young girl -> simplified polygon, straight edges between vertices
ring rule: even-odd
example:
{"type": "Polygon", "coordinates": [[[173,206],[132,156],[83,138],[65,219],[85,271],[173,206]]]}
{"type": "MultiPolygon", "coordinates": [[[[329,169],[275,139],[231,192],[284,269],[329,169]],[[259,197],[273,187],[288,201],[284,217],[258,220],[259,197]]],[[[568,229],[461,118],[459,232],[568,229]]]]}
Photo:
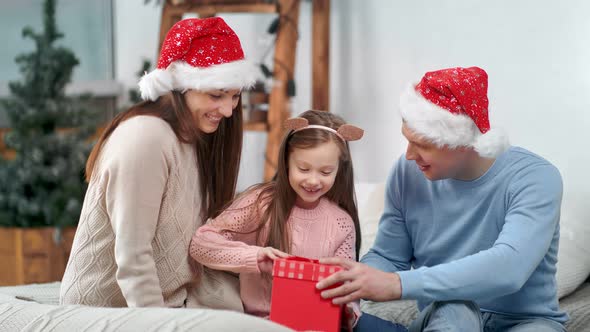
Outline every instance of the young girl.
{"type": "MultiPolygon", "coordinates": [[[[352,160],[347,142],[360,139],[363,134],[362,129],[344,123],[341,118],[331,113],[320,111],[307,111],[297,118],[287,120],[286,125],[289,130],[282,143],[279,154],[277,173],[272,181],[254,186],[241,195],[222,213],[197,230],[191,242],[190,253],[194,259],[208,267],[240,274],[241,296],[246,313],[264,317],[269,316],[271,291],[271,275],[273,259],[290,255],[314,258],[338,256],[357,261],[360,244],[359,222],[354,192],[352,160]]],[[[361,314],[357,307],[356,314],[361,314]]]]}
{"type": "Polygon", "coordinates": [[[112,307],[192,307],[201,306],[241,310],[242,306],[236,285],[220,271],[210,273],[187,257],[191,238],[197,228],[233,199],[242,147],[241,89],[252,84],[257,68],[246,61],[237,35],[220,17],[203,19],[186,19],[175,24],[168,33],[162,47],[157,69],[144,76],[140,82],[140,91],[145,101],[120,114],[106,127],[88,159],[86,173],[89,184],[71,253],[61,286],[60,303],[112,307]]]}

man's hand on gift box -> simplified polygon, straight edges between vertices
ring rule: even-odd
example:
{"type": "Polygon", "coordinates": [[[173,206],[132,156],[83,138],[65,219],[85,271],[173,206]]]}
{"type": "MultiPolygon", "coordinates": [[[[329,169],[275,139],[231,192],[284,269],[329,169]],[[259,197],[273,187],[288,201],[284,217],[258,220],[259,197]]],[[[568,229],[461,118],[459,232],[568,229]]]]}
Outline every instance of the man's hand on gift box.
{"type": "Polygon", "coordinates": [[[263,247],[258,251],[257,256],[257,262],[259,270],[264,274],[272,274],[273,264],[274,260],[280,258],[286,258],[290,256],[290,255],[279,250],[271,247],[263,247]]]}
{"type": "Polygon", "coordinates": [[[332,298],[334,304],[343,304],[362,299],[379,302],[401,299],[401,282],[398,274],[385,272],[372,268],[364,264],[338,257],[320,259],[320,264],[337,265],[344,269],[333,274],[317,283],[316,288],[325,290],[320,293],[323,298],[332,298]],[[332,289],[326,289],[339,283],[343,284],[332,289]]]}

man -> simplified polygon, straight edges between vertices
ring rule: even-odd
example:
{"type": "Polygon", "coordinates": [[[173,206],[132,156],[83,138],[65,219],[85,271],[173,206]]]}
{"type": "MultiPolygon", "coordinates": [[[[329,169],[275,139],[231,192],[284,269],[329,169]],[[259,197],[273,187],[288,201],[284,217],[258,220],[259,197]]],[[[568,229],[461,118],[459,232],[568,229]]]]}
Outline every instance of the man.
{"type": "Polygon", "coordinates": [[[504,134],[490,127],[488,116],[487,73],[479,67],[444,69],[427,73],[417,85],[412,85],[401,97],[402,132],[408,141],[407,153],[395,165],[388,179],[386,190],[385,206],[374,245],[359,263],[333,258],[323,259],[323,263],[342,265],[346,269],[318,283],[318,288],[324,289],[338,282],[345,282],[341,287],[322,291],[322,295],[336,303],[344,303],[360,299],[383,301],[402,299],[417,299],[421,314],[412,324],[409,331],[564,331],[567,315],[559,310],[555,275],[557,258],[562,182],[558,170],[546,160],[522,148],[510,147],[504,134]]]}

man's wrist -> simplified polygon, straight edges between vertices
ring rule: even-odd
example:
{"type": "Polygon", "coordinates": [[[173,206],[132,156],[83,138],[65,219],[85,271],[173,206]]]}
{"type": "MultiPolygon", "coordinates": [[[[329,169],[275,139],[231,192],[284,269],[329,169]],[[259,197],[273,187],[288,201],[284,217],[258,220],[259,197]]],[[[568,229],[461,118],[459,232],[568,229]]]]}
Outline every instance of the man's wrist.
{"type": "Polygon", "coordinates": [[[389,273],[390,275],[390,283],[391,287],[390,296],[390,300],[397,300],[401,299],[402,294],[402,290],[401,279],[398,273],[393,272],[395,273],[389,273]]]}

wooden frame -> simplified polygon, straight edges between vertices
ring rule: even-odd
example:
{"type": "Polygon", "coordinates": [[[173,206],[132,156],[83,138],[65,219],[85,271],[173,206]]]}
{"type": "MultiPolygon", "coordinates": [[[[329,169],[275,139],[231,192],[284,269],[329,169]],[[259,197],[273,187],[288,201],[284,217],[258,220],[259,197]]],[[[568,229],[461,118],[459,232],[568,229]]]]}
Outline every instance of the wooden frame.
{"type": "Polygon", "coordinates": [[[312,105],[313,109],[329,111],[329,93],[330,87],[329,70],[330,54],[329,50],[330,46],[330,0],[312,0],[312,9],[312,105]]]}

